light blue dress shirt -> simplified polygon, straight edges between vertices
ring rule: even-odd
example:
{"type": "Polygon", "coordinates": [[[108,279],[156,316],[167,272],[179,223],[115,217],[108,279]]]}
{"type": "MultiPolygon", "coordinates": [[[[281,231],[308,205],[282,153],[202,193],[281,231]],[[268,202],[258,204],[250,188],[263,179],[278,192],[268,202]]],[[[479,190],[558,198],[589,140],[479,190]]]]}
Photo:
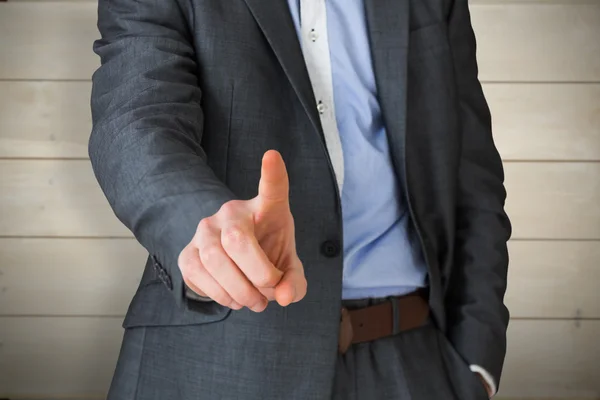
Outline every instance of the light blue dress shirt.
{"type": "MultiPolygon", "coordinates": [[[[381,109],[378,102],[363,0],[326,0],[327,27],[333,82],[334,106],[344,159],[344,177],[342,195],[342,208],[344,244],[343,299],[352,299],[401,295],[425,286],[427,271],[420,245],[414,236],[409,234],[409,215],[407,205],[400,191],[399,184],[392,165],[381,109]]],[[[301,41],[300,0],[288,0],[291,14],[301,41]]]]}

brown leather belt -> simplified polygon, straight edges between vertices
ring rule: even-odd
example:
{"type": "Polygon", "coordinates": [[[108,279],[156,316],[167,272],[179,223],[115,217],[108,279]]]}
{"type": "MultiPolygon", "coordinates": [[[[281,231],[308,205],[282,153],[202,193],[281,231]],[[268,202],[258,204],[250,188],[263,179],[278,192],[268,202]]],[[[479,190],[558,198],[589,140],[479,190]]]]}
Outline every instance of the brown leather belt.
{"type": "Polygon", "coordinates": [[[382,303],[353,310],[342,308],[339,337],[339,354],[344,354],[352,344],[369,342],[405,331],[423,326],[427,321],[429,314],[429,308],[424,291],[418,291],[407,295],[390,299],[382,303]]]}

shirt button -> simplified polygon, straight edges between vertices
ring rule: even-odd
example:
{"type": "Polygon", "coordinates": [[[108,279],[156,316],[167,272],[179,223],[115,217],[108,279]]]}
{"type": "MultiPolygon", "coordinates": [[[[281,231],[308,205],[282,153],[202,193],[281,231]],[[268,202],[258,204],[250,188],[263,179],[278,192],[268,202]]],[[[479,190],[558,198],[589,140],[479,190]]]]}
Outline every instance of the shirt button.
{"type": "Polygon", "coordinates": [[[318,102],[317,110],[318,110],[320,114],[323,114],[325,111],[327,107],[326,108],[325,104],[321,101],[318,102]]]}
{"type": "Polygon", "coordinates": [[[318,38],[318,33],[314,30],[316,29],[312,29],[309,34],[310,40],[315,43],[318,38]]]}
{"type": "Polygon", "coordinates": [[[323,242],[321,246],[321,251],[323,255],[329,258],[333,258],[339,255],[340,253],[340,246],[338,242],[333,240],[330,240],[323,242]]]}

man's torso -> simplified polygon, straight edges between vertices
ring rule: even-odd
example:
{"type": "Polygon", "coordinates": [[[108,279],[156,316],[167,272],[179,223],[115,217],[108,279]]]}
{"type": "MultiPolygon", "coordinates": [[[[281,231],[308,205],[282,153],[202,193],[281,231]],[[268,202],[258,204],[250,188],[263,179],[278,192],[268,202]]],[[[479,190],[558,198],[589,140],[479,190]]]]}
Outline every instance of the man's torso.
{"type": "MultiPolygon", "coordinates": [[[[250,382],[245,390],[260,392],[264,387],[254,387],[251,382],[265,383],[263,377],[270,376],[273,382],[297,382],[297,399],[325,399],[333,378],[343,283],[343,201],[327,147],[317,106],[288,4],[284,2],[196,0],[185,11],[194,42],[198,81],[202,94],[202,106],[205,117],[201,143],[213,171],[239,198],[248,199],[256,195],[262,156],[266,150],[277,149],[285,159],[290,181],[290,203],[296,226],[297,252],[303,262],[309,286],[307,298],[287,308],[271,306],[261,315],[244,310],[233,313],[215,306],[186,303],[185,309],[178,308],[149,263],[124,324],[126,328],[166,326],[173,330],[182,325],[193,325],[199,354],[192,370],[207,382],[250,382]],[[257,364],[262,355],[272,355],[257,364]]],[[[407,238],[422,246],[427,265],[430,302],[435,318],[444,326],[443,287],[450,268],[453,248],[455,186],[460,151],[455,83],[446,27],[446,6],[440,1],[393,1],[367,0],[365,14],[370,41],[374,75],[393,173],[413,224],[407,227],[407,238]]],[[[268,387],[269,398],[275,399],[285,388],[268,387]]],[[[161,362],[149,349],[144,354],[145,362],[161,362]]],[[[141,353],[132,354],[128,362],[140,362],[141,353]]],[[[127,335],[142,335],[138,338],[143,344],[145,335],[131,329],[127,335]]]]}

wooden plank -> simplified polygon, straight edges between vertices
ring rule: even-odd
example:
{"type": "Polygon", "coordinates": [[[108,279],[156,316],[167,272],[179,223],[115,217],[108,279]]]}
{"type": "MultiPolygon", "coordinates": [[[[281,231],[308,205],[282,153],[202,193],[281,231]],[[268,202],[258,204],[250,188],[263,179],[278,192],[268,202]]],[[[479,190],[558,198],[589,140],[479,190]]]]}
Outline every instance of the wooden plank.
{"type": "Polygon", "coordinates": [[[77,316],[87,315],[116,316],[124,315],[141,277],[147,253],[134,239],[0,239],[0,315],[54,315],[77,316]]]}
{"type": "Polygon", "coordinates": [[[600,293],[600,269],[597,264],[600,259],[600,241],[510,241],[509,246],[510,260],[508,288],[505,300],[513,318],[600,318],[600,303],[598,293],[600,293]]]}
{"type": "Polygon", "coordinates": [[[587,81],[600,82],[600,7],[600,3],[568,3],[562,4],[558,3],[512,4],[508,3],[471,6],[473,24],[478,40],[478,58],[480,70],[480,80],[485,81],[568,81],[572,82],[587,81]]]}
{"type": "Polygon", "coordinates": [[[96,11],[97,5],[93,2],[45,2],[41,3],[27,2],[8,2],[0,5],[0,37],[5,39],[0,41],[0,52],[2,59],[0,66],[0,79],[90,79],[93,72],[99,64],[99,59],[92,51],[92,42],[100,36],[96,26],[97,15],[96,11]]]}
{"type": "Polygon", "coordinates": [[[46,396],[55,397],[62,396],[99,397],[107,392],[118,355],[122,335],[121,318],[34,318],[2,317],[0,323],[0,397],[37,397],[46,396]]]}
{"type": "MultiPolygon", "coordinates": [[[[0,350],[0,396],[102,396],[106,391],[115,365],[122,335],[121,318],[20,318],[2,317],[0,321],[0,342],[4,343],[0,350]]],[[[597,366],[600,355],[597,339],[600,335],[600,321],[539,321],[518,320],[511,322],[509,329],[509,349],[499,396],[507,398],[598,398],[600,394],[600,371],[597,366]]]]}
{"type": "Polygon", "coordinates": [[[113,236],[132,237],[131,233],[117,220],[102,193],[93,175],[89,161],[51,160],[0,160],[0,194],[0,216],[0,236],[113,236]]]}
{"type": "Polygon", "coordinates": [[[508,194],[507,211],[513,222],[513,237],[520,239],[600,239],[600,179],[600,163],[531,163],[511,162],[505,164],[506,186],[508,194]]]}
{"type": "MultiPolygon", "coordinates": [[[[472,5],[473,22],[478,36],[481,79],[487,81],[591,81],[600,82],[600,42],[596,38],[600,37],[600,2],[548,3],[486,3],[472,5]]],[[[84,1],[56,3],[50,2],[10,2],[0,5],[0,37],[12,38],[0,42],[0,53],[5,61],[0,64],[0,79],[89,79],[100,61],[91,51],[92,42],[99,37],[96,27],[96,3],[84,1]]]]}
{"type": "Polygon", "coordinates": [[[567,398],[600,399],[600,370],[598,362],[600,358],[600,347],[597,342],[600,335],[600,320],[579,321],[547,320],[519,320],[511,322],[508,333],[508,349],[499,395],[505,397],[539,398],[554,399],[567,398]]]}
{"type": "MultiPolygon", "coordinates": [[[[0,239],[0,316],[21,315],[88,316],[117,316],[124,315],[141,276],[147,252],[133,239],[0,239]]],[[[597,266],[600,255],[600,242],[546,242],[514,241],[510,243],[511,265],[509,271],[509,288],[505,300],[514,318],[600,318],[600,303],[597,298],[600,291],[600,270],[597,266]]]]}
{"type": "MultiPolygon", "coordinates": [[[[504,160],[600,160],[600,114],[598,107],[600,103],[600,84],[485,84],[484,88],[493,114],[495,138],[504,160]]],[[[91,130],[91,118],[89,99],[91,86],[89,82],[64,82],[0,81],[0,92],[9,94],[0,98],[0,157],[39,158],[86,158],[88,137],[91,130]]]]}
{"type": "MultiPolygon", "coordinates": [[[[88,160],[0,160],[0,194],[0,213],[3,217],[0,221],[0,236],[92,236],[131,237],[130,232],[117,220],[95,181],[88,160]]],[[[510,162],[505,164],[507,189],[509,194],[507,209],[514,226],[514,238],[523,239],[600,239],[600,179],[600,163],[532,163],[510,162]]]]}
{"type": "Polygon", "coordinates": [[[87,144],[91,128],[90,94],[91,82],[0,81],[0,118],[0,157],[79,158],[87,158],[87,144]]]}
{"type": "Polygon", "coordinates": [[[600,84],[485,84],[484,88],[493,116],[493,127],[496,143],[504,160],[581,160],[600,160],[600,84]]]}

